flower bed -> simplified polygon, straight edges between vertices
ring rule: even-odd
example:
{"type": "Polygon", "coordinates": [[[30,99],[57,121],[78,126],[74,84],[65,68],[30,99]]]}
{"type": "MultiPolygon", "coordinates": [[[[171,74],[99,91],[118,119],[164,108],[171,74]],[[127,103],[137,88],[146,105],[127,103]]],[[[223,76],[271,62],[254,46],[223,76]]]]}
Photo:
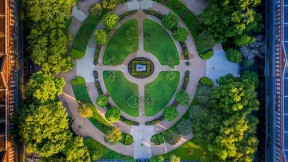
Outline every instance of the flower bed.
{"type": "Polygon", "coordinates": [[[133,76],[133,77],[140,78],[146,78],[152,75],[154,71],[154,65],[152,61],[146,58],[141,57],[133,59],[129,62],[128,67],[129,74],[133,76]],[[136,66],[138,65],[144,66],[147,68],[143,71],[137,71],[136,66]]]}

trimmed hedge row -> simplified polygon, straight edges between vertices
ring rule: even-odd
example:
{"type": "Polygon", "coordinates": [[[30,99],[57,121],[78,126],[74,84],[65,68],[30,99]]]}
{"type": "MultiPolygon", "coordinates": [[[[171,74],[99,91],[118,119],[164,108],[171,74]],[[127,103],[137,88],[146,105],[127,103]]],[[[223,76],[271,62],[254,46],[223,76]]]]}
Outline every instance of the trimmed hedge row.
{"type": "Polygon", "coordinates": [[[146,14],[154,16],[162,20],[162,18],[165,16],[160,13],[156,11],[152,10],[148,10],[145,9],[142,11],[146,14]]]}
{"type": "Polygon", "coordinates": [[[138,10],[130,10],[132,11],[128,11],[124,13],[119,16],[119,21],[127,17],[128,16],[135,14],[137,11],[138,10]]]}
{"type": "Polygon", "coordinates": [[[187,86],[188,86],[189,82],[190,71],[186,71],[184,77],[184,81],[182,89],[186,90],[187,86]]]}
{"type": "Polygon", "coordinates": [[[96,65],[98,64],[98,60],[101,49],[102,46],[98,45],[97,45],[94,56],[94,59],[93,64],[96,65]]]}
{"type": "Polygon", "coordinates": [[[121,121],[129,125],[132,125],[139,126],[139,123],[134,121],[132,121],[123,117],[122,115],[120,118],[121,121]]]}
{"type": "Polygon", "coordinates": [[[130,134],[122,133],[122,138],[120,142],[124,144],[125,145],[131,145],[132,144],[134,140],[132,136],[130,134]]]}
{"type": "Polygon", "coordinates": [[[184,55],[184,59],[187,60],[189,60],[189,54],[187,46],[185,42],[179,42],[181,46],[183,53],[182,54],[184,55]]]}
{"type": "Polygon", "coordinates": [[[95,84],[97,91],[99,95],[103,94],[103,93],[102,89],[98,80],[98,71],[94,70],[96,71],[93,71],[93,73],[95,80],[95,84]]]}
{"type": "Polygon", "coordinates": [[[156,119],[155,119],[151,121],[146,122],[145,125],[149,126],[150,125],[154,125],[166,119],[164,118],[163,114],[160,118],[156,119]]]}
{"type": "Polygon", "coordinates": [[[164,139],[163,135],[160,133],[158,134],[156,134],[152,136],[151,140],[154,144],[155,145],[159,145],[164,143],[165,142],[164,139]]]}

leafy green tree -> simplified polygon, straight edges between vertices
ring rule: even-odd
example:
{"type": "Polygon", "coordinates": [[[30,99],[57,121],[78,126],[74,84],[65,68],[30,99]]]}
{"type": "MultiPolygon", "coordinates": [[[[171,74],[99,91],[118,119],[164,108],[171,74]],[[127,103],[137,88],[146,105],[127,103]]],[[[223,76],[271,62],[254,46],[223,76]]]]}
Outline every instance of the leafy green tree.
{"type": "Polygon", "coordinates": [[[34,153],[38,154],[43,157],[49,157],[62,151],[66,146],[66,141],[70,134],[68,127],[68,123],[67,114],[64,107],[63,107],[61,102],[51,102],[41,105],[35,105],[33,104],[25,108],[19,119],[19,134],[21,137],[21,141],[25,144],[26,148],[25,149],[27,153],[34,153]]]}
{"type": "Polygon", "coordinates": [[[243,35],[235,37],[234,40],[235,45],[240,46],[247,46],[251,44],[256,41],[256,38],[251,36],[246,35],[248,34],[243,34],[243,35]]]}
{"type": "Polygon", "coordinates": [[[103,154],[101,150],[99,148],[98,150],[92,151],[90,154],[91,159],[94,160],[99,160],[102,156],[103,154]]]}
{"type": "Polygon", "coordinates": [[[175,38],[175,40],[182,42],[183,42],[187,39],[188,35],[188,33],[186,29],[182,28],[180,28],[176,29],[173,33],[173,37],[175,38]]]}
{"type": "Polygon", "coordinates": [[[109,102],[109,101],[108,97],[102,94],[98,96],[96,100],[97,105],[98,105],[103,108],[107,106],[109,102]]]}
{"type": "Polygon", "coordinates": [[[110,30],[117,26],[119,22],[119,18],[116,14],[110,13],[106,15],[105,15],[103,20],[105,27],[109,30],[110,30]]]}
{"type": "Polygon", "coordinates": [[[259,83],[259,81],[258,74],[256,72],[250,71],[246,71],[241,75],[240,80],[243,82],[247,82],[247,84],[249,84],[253,83],[255,87],[258,87],[259,83]]]}
{"type": "Polygon", "coordinates": [[[114,9],[117,5],[118,4],[117,0],[103,0],[101,4],[104,9],[110,10],[114,9]]]}
{"type": "Polygon", "coordinates": [[[192,131],[192,124],[190,120],[188,119],[184,120],[182,120],[178,123],[177,123],[176,127],[177,131],[181,134],[186,135],[190,134],[192,131]]]}
{"type": "Polygon", "coordinates": [[[169,130],[167,130],[161,134],[164,136],[165,142],[166,142],[171,145],[174,145],[180,140],[181,136],[177,131],[168,129],[169,130]]]}
{"type": "Polygon", "coordinates": [[[107,132],[104,137],[105,141],[110,144],[113,145],[117,144],[122,138],[122,133],[119,128],[113,128],[108,131],[107,132]]]}
{"type": "Polygon", "coordinates": [[[177,27],[178,23],[178,19],[175,15],[170,12],[171,13],[167,13],[169,14],[163,16],[162,21],[163,26],[168,29],[175,29],[177,27]]]}
{"type": "Polygon", "coordinates": [[[225,53],[227,60],[234,63],[238,63],[241,62],[242,58],[242,55],[240,51],[236,49],[229,48],[225,53]]]}
{"type": "Polygon", "coordinates": [[[37,102],[44,103],[48,101],[52,101],[55,100],[56,96],[62,94],[62,91],[65,84],[65,82],[63,78],[54,77],[51,73],[48,73],[41,71],[38,72],[33,74],[30,78],[26,86],[26,92],[28,97],[33,97],[37,102]]]}
{"type": "Polygon", "coordinates": [[[106,43],[108,38],[107,32],[104,30],[96,30],[95,35],[95,39],[98,44],[98,45],[102,45],[106,43]]]}
{"type": "Polygon", "coordinates": [[[150,158],[150,161],[153,162],[164,162],[164,160],[165,160],[163,156],[159,155],[161,156],[154,156],[150,158]]]}
{"type": "Polygon", "coordinates": [[[77,136],[73,137],[72,134],[68,139],[66,143],[66,144],[65,148],[60,152],[65,155],[65,157],[66,161],[91,161],[90,158],[90,156],[87,147],[84,146],[83,137],[77,136]]]}
{"type": "Polygon", "coordinates": [[[169,158],[170,162],[180,162],[180,157],[177,157],[177,156],[173,154],[172,156],[171,154],[169,158]]]}
{"type": "Polygon", "coordinates": [[[164,118],[168,120],[169,121],[173,121],[178,115],[179,114],[176,108],[174,107],[166,107],[164,110],[163,114],[164,118]]]}
{"type": "Polygon", "coordinates": [[[93,116],[93,110],[92,112],[91,108],[89,104],[82,103],[78,109],[78,111],[79,115],[83,118],[89,118],[93,116]]]}
{"type": "Polygon", "coordinates": [[[177,93],[176,97],[177,103],[178,101],[180,105],[188,105],[188,103],[190,99],[189,94],[184,91],[185,90],[181,90],[177,93]]]}
{"type": "Polygon", "coordinates": [[[92,5],[89,10],[90,15],[95,16],[101,16],[102,14],[103,9],[101,5],[102,4],[97,3],[93,5],[92,5]]]}
{"type": "Polygon", "coordinates": [[[197,46],[197,49],[199,53],[204,53],[212,49],[212,48],[215,44],[216,43],[214,39],[211,34],[207,31],[204,31],[200,33],[197,37],[195,42],[197,46]]]}
{"type": "Polygon", "coordinates": [[[117,108],[115,107],[111,107],[110,109],[109,107],[105,114],[105,118],[109,121],[112,122],[116,122],[120,119],[121,115],[121,111],[117,108]]]}

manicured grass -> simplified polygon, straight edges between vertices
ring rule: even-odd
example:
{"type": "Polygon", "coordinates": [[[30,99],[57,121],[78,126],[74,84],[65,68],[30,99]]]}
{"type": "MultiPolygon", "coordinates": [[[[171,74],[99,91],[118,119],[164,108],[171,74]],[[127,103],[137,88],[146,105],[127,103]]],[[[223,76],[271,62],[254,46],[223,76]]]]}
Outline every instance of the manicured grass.
{"type": "Polygon", "coordinates": [[[131,54],[137,51],[138,47],[138,23],[136,19],[132,19],[134,20],[130,20],[122,25],[113,35],[109,41],[104,54],[103,60],[103,64],[107,65],[110,64],[111,64],[111,58],[114,58],[114,62],[113,65],[118,65],[122,64],[126,57],[131,54]],[[127,39],[127,37],[126,32],[132,28],[134,28],[135,34],[136,34],[134,39],[130,40],[127,39]]]}
{"type": "Polygon", "coordinates": [[[170,58],[174,61],[173,64],[177,66],[180,62],[179,55],[175,44],[173,40],[167,32],[162,26],[151,20],[145,18],[144,23],[144,50],[151,53],[152,54],[156,57],[162,65],[167,65],[168,58],[170,58]]]}
{"type": "Polygon", "coordinates": [[[97,141],[92,138],[89,137],[84,140],[84,144],[90,151],[97,150],[101,150],[102,154],[101,160],[102,159],[124,159],[126,160],[133,159],[133,158],[120,154],[112,150],[111,150],[97,141]]]}
{"type": "Polygon", "coordinates": [[[200,146],[196,145],[193,139],[176,149],[168,153],[163,155],[165,159],[169,159],[169,156],[173,154],[181,158],[181,160],[200,160],[200,159],[203,155],[204,151],[200,146]]]}
{"type": "Polygon", "coordinates": [[[165,1],[165,5],[163,2],[163,0],[153,0],[160,3],[162,3],[169,8],[173,11],[184,21],[188,28],[194,38],[196,38],[197,34],[196,27],[198,25],[199,21],[195,14],[186,7],[183,3],[179,2],[179,0],[171,0],[167,1],[168,3],[165,1]]]}
{"type": "Polygon", "coordinates": [[[93,116],[90,118],[89,119],[92,124],[102,132],[105,133],[107,132],[107,128],[109,127],[113,127],[107,122],[107,120],[102,117],[93,105],[92,101],[91,100],[87,90],[86,85],[76,85],[72,86],[75,97],[78,102],[81,101],[79,102],[87,103],[91,105],[91,109],[93,112],[93,116]]]}
{"type": "Polygon", "coordinates": [[[178,72],[172,72],[176,74],[175,78],[171,81],[169,81],[166,77],[166,76],[168,72],[160,72],[159,76],[153,82],[146,85],[145,88],[145,98],[149,96],[155,97],[154,98],[154,105],[149,105],[145,104],[145,115],[148,116],[152,116],[156,114],[164,108],[165,108],[173,96],[178,86],[180,77],[180,73],[178,72]]]}
{"type": "Polygon", "coordinates": [[[130,82],[126,79],[122,72],[118,71],[115,71],[115,77],[114,81],[112,81],[108,79],[109,73],[111,73],[111,71],[104,71],[103,74],[104,82],[110,96],[113,100],[116,105],[122,110],[126,113],[134,117],[138,117],[139,115],[139,108],[138,104],[134,107],[129,107],[127,103],[128,98],[132,96],[137,96],[138,98],[138,87],[137,85],[130,82]]]}

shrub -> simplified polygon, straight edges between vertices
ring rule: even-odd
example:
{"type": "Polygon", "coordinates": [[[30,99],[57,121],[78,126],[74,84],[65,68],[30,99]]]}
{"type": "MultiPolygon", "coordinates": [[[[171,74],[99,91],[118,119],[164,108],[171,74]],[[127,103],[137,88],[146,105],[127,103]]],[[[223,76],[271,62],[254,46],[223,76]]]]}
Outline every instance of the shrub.
{"type": "Polygon", "coordinates": [[[74,48],[72,48],[70,53],[73,58],[77,59],[81,59],[83,56],[84,58],[85,52],[74,48]]]}
{"type": "Polygon", "coordinates": [[[203,60],[207,60],[211,58],[213,55],[213,51],[209,51],[204,53],[199,53],[199,55],[203,60]]]}
{"type": "Polygon", "coordinates": [[[132,96],[128,98],[127,103],[129,107],[137,107],[138,105],[138,97],[136,96],[132,96]]]}
{"type": "Polygon", "coordinates": [[[117,0],[102,0],[102,3],[101,4],[104,9],[110,10],[114,9],[117,5],[117,0]]]}
{"type": "Polygon", "coordinates": [[[108,130],[104,137],[105,141],[110,144],[113,145],[117,144],[122,138],[122,133],[119,128],[110,128],[112,129],[108,130]]]}
{"type": "Polygon", "coordinates": [[[183,89],[185,90],[187,88],[189,81],[190,71],[186,71],[184,76],[184,80],[183,89]]]}
{"type": "Polygon", "coordinates": [[[242,82],[245,81],[249,84],[253,83],[255,87],[258,87],[259,83],[259,81],[258,74],[256,72],[252,71],[246,71],[241,75],[240,79],[242,82]]]}
{"type": "Polygon", "coordinates": [[[97,4],[92,5],[89,10],[90,15],[95,16],[101,16],[102,14],[103,9],[101,5],[102,4],[97,3],[97,4]]]}
{"type": "Polygon", "coordinates": [[[182,28],[180,28],[176,29],[173,33],[173,37],[175,38],[175,40],[182,42],[183,42],[187,39],[188,35],[188,33],[186,29],[182,28]]]}
{"type": "Polygon", "coordinates": [[[96,30],[95,35],[95,39],[98,45],[102,45],[106,43],[108,38],[107,32],[104,30],[96,30]]]}
{"type": "Polygon", "coordinates": [[[155,119],[151,121],[146,122],[145,125],[154,125],[160,122],[165,119],[164,116],[160,116],[162,117],[155,119]]]}
{"type": "Polygon", "coordinates": [[[90,105],[91,107],[91,105],[83,103],[81,104],[80,105],[78,109],[78,112],[81,117],[84,118],[89,118],[93,116],[93,110],[92,112],[90,105]]]}
{"type": "Polygon", "coordinates": [[[202,77],[199,82],[201,85],[213,86],[213,81],[207,77],[202,77]]]}
{"type": "Polygon", "coordinates": [[[150,158],[150,162],[164,162],[164,160],[165,160],[163,156],[159,155],[160,156],[154,156],[150,158]]]}
{"type": "Polygon", "coordinates": [[[237,37],[234,38],[234,41],[235,45],[240,46],[247,46],[251,44],[256,41],[256,38],[254,37],[249,36],[245,34],[241,35],[237,37]]]}
{"type": "Polygon", "coordinates": [[[94,56],[94,59],[93,64],[96,65],[98,64],[98,60],[100,52],[102,46],[101,45],[97,45],[94,56]]]}
{"type": "Polygon", "coordinates": [[[102,154],[102,151],[99,149],[95,150],[94,149],[91,153],[90,151],[90,156],[91,160],[99,160],[102,156],[103,152],[102,154]]]}
{"type": "Polygon", "coordinates": [[[170,161],[171,162],[180,162],[180,157],[178,157],[175,155],[170,155],[169,159],[170,161]]]}
{"type": "Polygon", "coordinates": [[[122,144],[127,145],[131,145],[133,142],[133,137],[129,134],[125,134],[125,136],[124,143],[122,144]]]}
{"type": "Polygon", "coordinates": [[[156,17],[162,20],[162,19],[164,16],[160,13],[156,11],[152,10],[148,10],[144,9],[143,12],[149,15],[155,16],[156,17]]]}
{"type": "Polygon", "coordinates": [[[71,79],[71,82],[70,82],[72,86],[77,85],[85,85],[86,83],[84,78],[80,76],[75,77],[72,81],[71,79]]]}
{"type": "Polygon", "coordinates": [[[211,34],[208,31],[204,31],[198,35],[196,41],[197,49],[199,53],[204,53],[212,49],[212,48],[215,44],[216,43],[211,34]]]}
{"type": "Polygon", "coordinates": [[[170,29],[171,29],[171,30],[176,28],[178,24],[178,20],[176,16],[170,12],[171,13],[169,13],[162,18],[162,23],[165,28],[170,29]]]}
{"type": "Polygon", "coordinates": [[[198,117],[200,117],[201,112],[203,108],[201,106],[197,105],[193,105],[189,111],[189,116],[188,116],[191,120],[192,121],[196,119],[198,119],[198,117]]]}
{"type": "Polygon", "coordinates": [[[255,63],[255,62],[254,58],[253,60],[249,60],[245,59],[243,62],[244,68],[248,68],[252,67],[255,63]]]}
{"type": "Polygon", "coordinates": [[[97,105],[103,108],[107,106],[109,101],[108,97],[102,94],[98,96],[96,100],[97,105]]]}
{"type": "Polygon", "coordinates": [[[176,108],[174,107],[166,107],[164,110],[163,114],[164,118],[168,120],[169,121],[173,121],[178,115],[179,114],[176,108]]]}
{"type": "Polygon", "coordinates": [[[180,135],[175,131],[169,130],[168,128],[168,130],[162,133],[166,142],[171,145],[174,145],[180,140],[181,136],[182,135],[180,135]]]}
{"type": "Polygon", "coordinates": [[[112,107],[108,109],[105,114],[105,117],[108,121],[113,122],[117,122],[119,120],[121,115],[121,111],[117,108],[116,107],[112,107]]]}
{"type": "Polygon", "coordinates": [[[123,117],[122,115],[120,118],[121,121],[129,125],[134,125],[139,126],[139,123],[134,121],[132,121],[123,117]]]}
{"type": "Polygon", "coordinates": [[[188,119],[184,120],[181,120],[176,126],[177,131],[181,134],[186,135],[192,132],[192,124],[190,120],[188,119]]]}
{"type": "Polygon", "coordinates": [[[104,16],[104,18],[103,22],[104,22],[105,27],[109,30],[110,30],[117,26],[119,21],[119,18],[116,14],[110,13],[104,16]]]}
{"type": "Polygon", "coordinates": [[[159,134],[154,134],[151,139],[151,140],[154,144],[155,145],[159,145],[164,143],[164,138],[162,134],[161,133],[159,134]]]}
{"type": "Polygon", "coordinates": [[[176,98],[177,102],[178,101],[180,105],[188,105],[189,100],[190,100],[189,94],[184,91],[185,90],[181,90],[177,93],[176,98]]]}
{"type": "Polygon", "coordinates": [[[211,88],[210,86],[202,85],[198,85],[196,93],[197,104],[198,104],[204,107],[209,106],[209,93],[211,88]]]}
{"type": "Polygon", "coordinates": [[[128,16],[135,14],[137,11],[138,10],[130,10],[132,11],[128,11],[124,13],[119,16],[119,20],[121,20],[128,16]]]}
{"type": "Polygon", "coordinates": [[[225,52],[227,60],[234,63],[238,63],[241,62],[242,58],[242,55],[240,51],[236,49],[229,48],[226,52],[226,54],[225,52]]]}

